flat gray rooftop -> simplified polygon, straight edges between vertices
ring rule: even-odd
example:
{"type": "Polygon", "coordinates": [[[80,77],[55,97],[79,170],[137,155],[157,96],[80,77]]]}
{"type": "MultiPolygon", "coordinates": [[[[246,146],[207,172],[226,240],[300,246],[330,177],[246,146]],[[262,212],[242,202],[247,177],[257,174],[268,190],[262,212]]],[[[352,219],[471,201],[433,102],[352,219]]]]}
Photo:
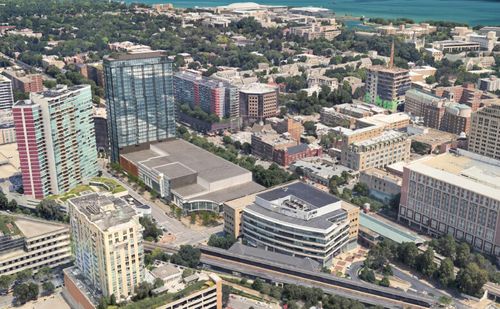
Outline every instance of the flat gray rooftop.
{"type": "Polygon", "coordinates": [[[59,224],[38,220],[26,218],[15,218],[15,224],[22,234],[27,238],[31,238],[54,232],[65,229],[69,229],[66,226],[59,224]]]}
{"type": "Polygon", "coordinates": [[[264,188],[251,180],[251,172],[235,164],[181,139],[176,139],[150,145],[150,149],[121,155],[121,156],[137,165],[145,167],[152,170],[158,174],[162,174],[168,179],[173,180],[192,175],[196,175],[196,181],[192,183],[183,183],[172,188],[172,192],[186,199],[197,200],[208,200],[220,203],[247,195],[262,191],[264,188]],[[227,180],[235,181],[222,189],[218,185],[213,188],[209,188],[210,184],[227,180]]]}
{"type": "Polygon", "coordinates": [[[181,177],[183,177],[189,175],[196,174],[196,171],[193,170],[189,168],[183,164],[178,162],[174,162],[168,164],[157,167],[155,170],[166,175],[171,179],[175,179],[181,177]]]}
{"type": "Polygon", "coordinates": [[[259,197],[266,200],[271,201],[283,198],[292,195],[312,205],[313,207],[318,208],[340,201],[337,197],[302,182],[295,182],[295,183],[277,188],[273,190],[267,191],[257,195],[259,197]]]}
{"type": "Polygon", "coordinates": [[[269,262],[273,262],[295,267],[301,269],[311,271],[318,271],[321,269],[320,264],[316,261],[309,258],[301,258],[283,254],[269,251],[262,249],[244,245],[238,242],[237,242],[227,251],[231,253],[237,255],[245,256],[246,258],[250,257],[259,260],[264,260],[269,262]]]}
{"type": "Polygon", "coordinates": [[[215,191],[205,194],[197,196],[195,199],[204,200],[208,200],[220,203],[227,201],[233,200],[238,198],[256,193],[261,191],[266,188],[254,182],[248,182],[243,184],[235,186],[230,187],[225,189],[215,191]]]}
{"type": "MultiPolygon", "coordinates": [[[[179,163],[191,170],[196,171],[199,177],[209,182],[213,182],[250,173],[251,172],[239,166],[221,158],[203,149],[183,140],[177,139],[152,145],[150,150],[143,151],[125,154],[122,156],[131,161],[158,170],[168,164],[175,163],[179,163]]],[[[173,175],[166,173],[164,174],[171,179],[178,172],[173,170],[173,175]]]]}
{"type": "Polygon", "coordinates": [[[161,278],[161,279],[181,273],[181,271],[179,268],[172,264],[165,264],[160,266],[159,266],[152,270],[151,273],[157,278],[161,278]]]}

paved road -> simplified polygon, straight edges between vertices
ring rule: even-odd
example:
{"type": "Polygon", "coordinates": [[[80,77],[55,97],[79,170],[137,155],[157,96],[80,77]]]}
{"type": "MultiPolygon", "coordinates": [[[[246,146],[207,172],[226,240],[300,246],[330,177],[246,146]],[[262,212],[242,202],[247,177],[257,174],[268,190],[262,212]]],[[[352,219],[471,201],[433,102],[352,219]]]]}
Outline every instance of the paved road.
{"type": "Polygon", "coordinates": [[[160,201],[154,202],[147,200],[126,183],[115,177],[106,171],[105,169],[101,169],[104,177],[112,178],[117,181],[126,188],[131,196],[142,204],[150,206],[152,211],[152,216],[160,227],[166,229],[176,237],[174,245],[191,244],[193,245],[207,241],[211,234],[222,232],[223,228],[222,224],[214,227],[210,227],[202,230],[193,230],[169,214],[171,209],[160,201]]]}
{"type": "MultiPolygon", "coordinates": [[[[442,296],[448,296],[443,293],[439,290],[422,282],[419,278],[413,275],[407,273],[403,271],[396,266],[391,264],[391,267],[393,272],[393,276],[402,280],[409,283],[412,290],[417,293],[427,295],[433,297],[437,300],[442,296]]],[[[356,281],[361,281],[358,276],[359,272],[363,265],[363,262],[356,262],[352,263],[347,273],[350,277],[352,279],[356,281]]],[[[469,307],[459,303],[457,299],[454,299],[455,301],[456,308],[462,308],[464,309],[469,307]]]]}
{"type": "Polygon", "coordinates": [[[349,269],[347,270],[347,274],[348,274],[350,278],[356,281],[361,281],[358,276],[359,272],[363,265],[363,261],[359,261],[351,264],[349,269]]]}
{"type": "MultiPolygon", "coordinates": [[[[347,298],[354,299],[364,303],[381,306],[385,308],[402,308],[403,303],[378,296],[353,290],[306,279],[278,272],[267,270],[246,264],[241,264],[236,262],[205,255],[202,255],[201,261],[202,263],[226,269],[230,269],[234,272],[247,274],[263,278],[275,282],[300,285],[301,286],[321,288],[325,293],[342,296],[347,298]]],[[[418,306],[414,306],[414,308],[422,308],[418,306]]]]}
{"type": "Polygon", "coordinates": [[[0,57],[6,58],[7,59],[11,62],[15,64],[23,69],[28,71],[31,70],[35,70],[37,73],[42,75],[44,79],[49,80],[55,80],[54,78],[48,75],[43,72],[43,69],[36,67],[30,65],[19,60],[17,60],[2,53],[0,53],[0,57]]]}
{"type": "Polygon", "coordinates": [[[434,295],[438,298],[445,295],[437,289],[424,283],[417,277],[413,275],[407,273],[403,271],[396,266],[391,264],[392,271],[394,276],[404,281],[408,282],[411,286],[416,292],[425,294],[430,295],[434,295]]]}

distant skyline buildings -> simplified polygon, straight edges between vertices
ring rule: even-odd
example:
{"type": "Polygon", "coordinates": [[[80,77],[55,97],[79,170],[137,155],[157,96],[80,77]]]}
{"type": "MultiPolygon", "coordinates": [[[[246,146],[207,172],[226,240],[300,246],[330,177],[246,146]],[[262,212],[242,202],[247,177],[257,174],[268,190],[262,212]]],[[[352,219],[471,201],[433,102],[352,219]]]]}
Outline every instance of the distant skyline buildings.
{"type": "Polygon", "coordinates": [[[244,124],[250,124],[264,120],[264,119],[277,116],[278,112],[278,88],[270,85],[259,83],[251,83],[253,84],[246,85],[241,88],[239,94],[240,115],[244,124]]]}
{"type": "Polygon", "coordinates": [[[394,67],[374,66],[368,69],[366,83],[366,89],[365,102],[373,104],[388,109],[392,111],[396,111],[398,105],[404,103],[406,91],[411,88],[411,83],[409,71],[405,69],[394,67]]]}
{"type": "Polygon", "coordinates": [[[120,153],[125,152],[130,149],[175,137],[176,130],[175,119],[175,108],[173,84],[173,71],[172,62],[164,51],[140,51],[125,53],[115,53],[105,57],[103,62],[104,68],[109,138],[112,162],[118,162],[120,153]]]}
{"type": "Polygon", "coordinates": [[[220,118],[239,118],[239,93],[237,87],[230,85],[229,83],[210,78],[205,77],[200,74],[185,71],[181,71],[174,74],[174,90],[176,102],[180,104],[189,104],[192,109],[197,106],[207,113],[216,115],[220,118]]]}
{"type": "Polygon", "coordinates": [[[31,100],[17,101],[13,108],[14,121],[18,146],[23,183],[24,193],[37,199],[42,199],[51,194],[59,194],[67,191],[80,184],[86,180],[96,176],[98,172],[96,143],[92,112],[92,98],[90,85],[72,86],[74,87],[59,86],[55,89],[31,95],[31,100]]]}

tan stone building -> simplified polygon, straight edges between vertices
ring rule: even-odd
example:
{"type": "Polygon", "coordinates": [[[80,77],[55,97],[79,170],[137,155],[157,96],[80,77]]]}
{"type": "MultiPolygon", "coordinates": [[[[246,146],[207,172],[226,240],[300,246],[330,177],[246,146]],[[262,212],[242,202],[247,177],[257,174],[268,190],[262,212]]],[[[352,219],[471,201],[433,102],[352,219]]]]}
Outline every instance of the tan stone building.
{"type": "Polygon", "coordinates": [[[379,136],[351,143],[342,150],[341,159],[341,164],[355,170],[363,170],[374,167],[383,167],[397,162],[409,160],[410,154],[411,141],[408,137],[407,134],[392,130],[383,131],[379,136]]]}
{"type": "Polygon", "coordinates": [[[342,201],[341,208],[344,209],[347,213],[347,219],[349,222],[349,236],[350,242],[356,242],[358,238],[359,228],[359,223],[360,209],[358,206],[342,201]]]}
{"type": "Polygon", "coordinates": [[[388,202],[395,196],[401,192],[402,178],[396,175],[390,173],[382,169],[376,168],[370,168],[361,172],[359,180],[361,183],[365,183],[368,187],[371,195],[383,201],[388,202]]]}
{"type": "Polygon", "coordinates": [[[362,128],[372,126],[380,126],[387,130],[392,130],[390,129],[396,130],[400,129],[405,128],[410,124],[410,117],[408,114],[401,112],[397,113],[387,114],[379,114],[369,117],[358,119],[356,125],[358,128],[362,128]]]}
{"type": "Polygon", "coordinates": [[[242,213],[245,207],[253,202],[255,198],[255,194],[247,195],[247,196],[230,201],[226,202],[223,206],[224,216],[224,232],[231,235],[235,238],[239,237],[241,233],[241,219],[242,213]]]}
{"type": "Polygon", "coordinates": [[[298,142],[300,142],[304,129],[303,125],[298,121],[296,121],[290,118],[286,118],[286,119],[271,126],[277,131],[276,132],[281,134],[284,133],[288,133],[292,139],[293,139],[298,142]]]}
{"type": "Polygon", "coordinates": [[[500,257],[500,217],[498,213],[500,202],[500,188],[498,180],[500,179],[500,161],[462,150],[458,150],[453,153],[447,153],[436,156],[427,156],[419,160],[414,161],[404,167],[402,190],[398,218],[401,222],[432,236],[447,234],[452,236],[461,241],[467,241],[474,249],[500,257]]]}
{"type": "Polygon", "coordinates": [[[482,109],[472,114],[471,128],[470,132],[468,150],[495,159],[500,159],[500,106],[494,105],[482,109]]]}
{"type": "Polygon", "coordinates": [[[139,222],[139,216],[133,208],[124,200],[96,193],[92,193],[68,200],[71,227],[75,258],[75,266],[83,276],[90,290],[95,290],[108,297],[113,294],[118,301],[126,299],[134,294],[134,289],[144,279],[144,266],[142,240],[143,227],[139,222]]]}

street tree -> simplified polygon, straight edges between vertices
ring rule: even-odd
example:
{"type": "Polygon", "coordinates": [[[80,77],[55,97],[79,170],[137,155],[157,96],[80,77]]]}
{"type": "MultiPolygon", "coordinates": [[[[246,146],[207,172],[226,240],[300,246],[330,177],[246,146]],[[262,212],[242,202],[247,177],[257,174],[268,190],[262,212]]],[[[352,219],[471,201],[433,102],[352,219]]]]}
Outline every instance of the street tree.
{"type": "Polygon", "coordinates": [[[43,291],[45,295],[49,295],[53,293],[55,289],[55,288],[54,284],[50,281],[45,281],[42,285],[43,291]]]}
{"type": "Polygon", "coordinates": [[[419,251],[415,243],[411,242],[407,242],[400,244],[397,249],[397,255],[399,260],[406,265],[410,267],[412,267],[416,266],[417,259],[419,252],[419,251]]]}
{"type": "Polygon", "coordinates": [[[432,277],[436,270],[436,265],[434,261],[434,251],[430,246],[426,251],[419,255],[417,263],[418,269],[420,271],[426,276],[430,278],[431,277],[432,277]]]}
{"type": "Polygon", "coordinates": [[[470,263],[467,265],[458,272],[456,280],[458,289],[462,292],[471,295],[478,295],[481,290],[483,286],[488,280],[488,274],[486,270],[482,269],[475,263],[470,263]]]}
{"type": "Polygon", "coordinates": [[[441,263],[438,269],[437,273],[437,277],[439,281],[444,287],[448,287],[449,285],[455,281],[455,279],[454,266],[452,260],[449,258],[445,258],[441,263]]]}

